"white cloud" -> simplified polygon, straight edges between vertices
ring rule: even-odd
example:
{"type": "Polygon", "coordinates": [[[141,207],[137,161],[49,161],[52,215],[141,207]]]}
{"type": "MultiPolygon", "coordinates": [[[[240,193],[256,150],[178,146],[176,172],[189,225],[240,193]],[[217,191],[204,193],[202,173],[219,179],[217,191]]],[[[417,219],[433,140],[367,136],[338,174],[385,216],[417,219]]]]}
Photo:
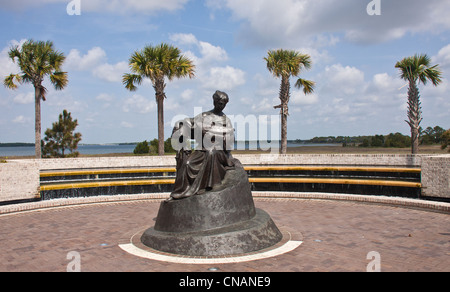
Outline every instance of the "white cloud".
{"type": "Polygon", "coordinates": [[[89,104],[84,100],[77,97],[75,99],[72,95],[68,90],[61,91],[57,91],[52,87],[47,87],[48,91],[47,96],[47,101],[45,102],[46,106],[50,106],[56,109],[58,109],[62,112],[63,109],[67,109],[70,112],[80,112],[78,113],[85,112],[89,108],[89,104]]]}
{"type": "Polygon", "coordinates": [[[181,96],[182,100],[187,101],[193,100],[192,99],[194,95],[194,91],[191,89],[188,89],[184,90],[181,94],[181,96]]]}
{"type": "Polygon", "coordinates": [[[20,93],[14,97],[13,101],[16,103],[21,104],[29,104],[34,103],[35,97],[35,96],[34,92],[29,92],[27,93],[20,93]]]}
{"type": "Polygon", "coordinates": [[[120,125],[122,126],[120,127],[129,128],[134,128],[135,126],[131,123],[124,121],[122,121],[120,125]]]}
{"type": "MultiPolygon", "coordinates": [[[[195,57],[197,62],[197,66],[203,66],[208,65],[214,62],[220,62],[228,60],[228,56],[226,51],[222,47],[212,45],[211,43],[200,41],[192,34],[184,34],[180,33],[178,34],[172,34],[170,37],[171,40],[181,45],[195,46],[198,49],[201,56],[200,58],[195,57]]],[[[190,54],[196,56],[191,51],[190,54]]]]}
{"type": "Polygon", "coordinates": [[[438,54],[436,56],[432,57],[433,62],[437,63],[442,67],[450,67],[450,44],[446,46],[439,50],[438,54]]]}
{"type": "MultiPolygon", "coordinates": [[[[270,98],[263,98],[261,101],[252,103],[251,108],[252,112],[262,113],[267,112],[269,112],[274,109],[273,108],[275,104],[268,99],[270,98]]],[[[277,102],[279,103],[279,99],[277,102]]]]}
{"type": "Polygon", "coordinates": [[[109,102],[113,101],[114,98],[111,95],[104,93],[100,94],[95,98],[98,100],[102,101],[109,102]]]}
{"type": "Polygon", "coordinates": [[[233,89],[238,86],[245,84],[245,72],[239,69],[229,66],[224,67],[215,67],[211,68],[208,75],[204,79],[203,87],[208,89],[215,90],[229,90],[233,89]]]}
{"type": "Polygon", "coordinates": [[[75,49],[71,50],[66,58],[65,65],[70,70],[84,71],[89,70],[93,68],[99,64],[106,62],[106,53],[101,47],[95,47],[90,50],[85,55],[81,56],[79,51],[75,49]]]}
{"type": "Polygon", "coordinates": [[[95,97],[95,99],[103,103],[102,106],[103,109],[106,109],[111,107],[113,103],[114,99],[114,97],[108,94],[104,93],[101,94],[95,97]]]}
{"type": "Polygon", "coordinates": [[[0,53],[0,78],[4,79],[3,78],[11,74],[15,74],[19,73],[20,70],[17,64],[12,62],[12,60],[10,59],[8,54],[11,48],[15,46],[22,46],[22,44],[27,40],[23,39],[21,41],[13,40],[9,42],[7,47],[3,48],[1,52],[0,53]]]}
{"type": "Polygon", "coordinates": [[[93,70],[93,75],[100,79],[110,82],[121,82],[123,73],[128,71],[128,63],[124,62],[119,62],[119,63],[112,65],[107,63],[105,64],[100,65],[94,69],[93,70]]]}
{"type": "Polygon", "coordinates": [[[297,105],[310,105],[315,104],[319,102],[319,98],[317,94],[314,93],[305,95],[303,92],[304,91],[295,91],[291,93],[291,100],[292,104],[297,105]]]}
{"type": "Polygon", "coordinates": [[[21,115],[19,116],[18,116],[12,120],[13,123],[18,124],[28,124],[32,122],[32,119],[30,117],[26,117],[22,115],[21,115]]]}
{"type": "Polygon", "coordinates": [[[245,73],[243,70],[229,66],[217,66],[217,65],[226,61],[229,59],[227,52],[222,48],[218,46],[215,46],[210,43],[198,40],[193,34],[172,34],[169,39],[181,45],[194,46],[198,51],[200,57],[197,57],[194,52],[190,51],[186,52],[185,56],[191,59],[196,66],[196,78],[202,83],[201,87],[212,90],[230,90],[246,83],[245,77],[245,73]]]}
{"type": "MultiPolygon", "coordinates": [[[[122,13],[130,12],[135,13],[149,13],[159,11],[173,11],[182,9],[189,0],[144,0],[146,1],[138,0],[117,0],[113,1],[107,0],[90,0],[88,1],[80,0],[81,12],[98,12],[103,13],[107,12],[122,13]]],[[[71,0],[42,0],[38,1],[32,0],[14,0],[16,1],[1,0],[0,4],[3,8],[15,10],[24,10],[46,5],[51,4],[69,4],[71,0]]]]}
{"type": "Polygon", "coordinates": [[[116,12],[120,13],[127,12],[142,13],[146,13],[158,11],[173,11],[178,10],[184,7],[188,0],[144,0],[146,1],[138,0],[118,0],[114,1],[106,0],[91,0],[83,2],[83,7],[81,8],[87,11],[100,12],[116,12]]]}
{"type": "Polygon", "coordinates": [[[326,67],[324,72],[320,76],[319,80],[323,80],[325,86],[335,93],[337,95],[350,95],[355,93],[364,86],[364,72],[354,67],[346,66],[339,64],[334,64],[326,67]]]}
{"type": "Polygon", "coordinates": [[[207,5],[213,11],[220,9],[228,9],[232,14],[232,19],[241,22],[241,32],[240,39],[245,42],[265,46],[301,46],[316,36],[325,33],[345,35],[347,40],[360,43],[376,43],[400,38],[409,33],[443,31],[450,28],[450,20],[448,16],[450,12],[450,1],[430,0],[425,2],[421,0],[408,0],[382,1],[382,16],[368,16],[367,11],[367,6],[370,1],[340,0],[341,1],[329,0],[248,0],[244,3],[240,0],[222,0],[215,3],[208,1],[207,5]]]}
{"type": "Polygon", "coordinates": [[[91,71],[94,76],[102,80],[110,82],[121,82],[123,73],[129,69],[127,62],[119,62],[115,64],[111,64],[107,63],[107,57],[106,53],[102,48],[98,47],[94,47],[85,54],[81,55],[79,51],[75,49],[71,50],[69,54],[66,59],[65,65],[68,70],[85,71],[91,71]]]}
{"type": "Polygon", "coordinates": [[[380,90],[391,92],[400,90],[406,83],[406,82],[398,78],[394,78],[390,76],[386,73],[382,73],[380,74],[376,74],[373,79],[373,83],[376,88],[380,90]]]}
{"type": "Polygon", "coordinates": [[[205,42],[200,41],[198,45],[199,45],[200,49],[200,52],[204,61],[208,62],[212,61],[216,61],[219,62],[228,60],[228,56],[226,52],[223,48],[217,46],[213,46],[212,44],[205,42]]]}
{"type": "Polygon", "coordinates": [[[170,39],[174,42],[176,42],[182,45],[195,45],[199,43],[198,39],[192,34],[188,34],[179,33],[175,34],[170,35],[170,39]]]}
{"type": "Polygon", "coordinates": [[[156,108],[156,104],[154,100],[151,100],[137,94],[132,95],[134,96],[129,97],[125,100],[122,108],[124,112],[130,112],[144,114],[151,112],[156,108]]]}

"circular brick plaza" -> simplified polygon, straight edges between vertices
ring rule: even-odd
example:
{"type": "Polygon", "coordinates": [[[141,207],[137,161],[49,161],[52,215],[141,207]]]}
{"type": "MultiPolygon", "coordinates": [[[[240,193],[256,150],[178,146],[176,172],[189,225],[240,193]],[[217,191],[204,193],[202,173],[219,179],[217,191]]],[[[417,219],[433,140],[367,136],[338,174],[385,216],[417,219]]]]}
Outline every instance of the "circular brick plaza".
{"type": "Polygon", "coordinates": [[[0,245],[0,272],[43,271],[65,272],[72,263],[72,252],[79,255],[79,267],[82,272],[116,271],[171,272],[206,272],[213,267],[225,272],[295,272],[318,271],[344,271],[365,272],[372,263],[373,252],[379,255],[378,266],[382,272],[421,271],[450,272],[450,217],[448,211],[438,211],[434,208],[411,208],[412,204],[401,206],[397,204],[360,202],[345,200],[324,200],[315,195],[308,198],[285,197],[281,198],[255,197],[256,207],[267,211],[281,230],[291,236],[290,240],[301,241],[301,245],[288,252],[272,257],[235,263],[209,264],[176,263],[139,257],[126,252],[119,246],[130,243],[132,236],[153,225],[162,199],[149,197],[137,199],[99,202],[106,199],[74,200],[58,200],[41,203],[34,207],[29,204],[0,207],[0,245]]]}

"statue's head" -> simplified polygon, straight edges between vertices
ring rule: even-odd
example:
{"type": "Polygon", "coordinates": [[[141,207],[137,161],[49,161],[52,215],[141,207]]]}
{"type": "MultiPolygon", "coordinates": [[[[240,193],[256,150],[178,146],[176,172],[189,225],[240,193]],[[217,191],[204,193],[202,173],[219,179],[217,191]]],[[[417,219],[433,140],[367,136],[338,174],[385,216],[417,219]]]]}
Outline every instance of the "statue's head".
{"type": "Polygon", "coordinates": [[[228,96],[225,92],[218,91],[217,90],[213,96],[214,104],[215,109],[221,111],[224,109],[229,101],[229,97],[228,96]]]}

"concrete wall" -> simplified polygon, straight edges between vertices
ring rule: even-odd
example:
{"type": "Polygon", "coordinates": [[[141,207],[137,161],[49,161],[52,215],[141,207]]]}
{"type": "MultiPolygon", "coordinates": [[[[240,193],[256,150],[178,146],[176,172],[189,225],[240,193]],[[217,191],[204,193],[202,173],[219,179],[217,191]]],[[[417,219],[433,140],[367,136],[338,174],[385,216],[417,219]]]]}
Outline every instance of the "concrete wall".
{"type": "Polygon", "coordinates": [[[19,160],[17,161],[10,161],[7,163],[0,163],[0,202],[6,201],[25,200],[37,198],[39,194],[40,183],[39,170],[39,163],[33,160],[19,160]]]}
{"type": "MultiPolygon", "coordinates": [[[[318,165],[363,166],[387,166],[410,167],[422,167],[422,179],[425,195],[435,197],[450,198],[450,172],[449,168],[450,162],[450,155],[433,156],[393,155],[380,154],[375,155],[323,154],[289,155],[233,155],[245,165],[318,165]]],[[[39,172],[49,170],[78,169],[107,168],[161,167],[175,167],[175,156],[155,157],[119,157],[85,158],[28,160],[15,160],[0,164],[0,202],[35,198],[39,189],[39,172]]]]}
{"type": "Polygon", "coordinates": [[[422,162],[421,166],[422,170],[422,195],[424,196],[442,198],[450,198],[450,155],[441,155],[439,156],[425,156],[422,158],[422,162]]]}
{"type": "MultiPolygon", "coordinates": [[[[240,160],[243,165],[341,165],[374,166],[389,166],[412,167],[417,167],[421,165],[421,156],[405,155],[383,155],[385,154],[365,155],[324,154],[290,155],[258,155],[234,155],[234,157],[240,160]]],[[[83,169],[96,168],[119,168],[142,167],[166,167],[175,166],[176,162],[174,156],[166,156],[162,157],[152,156],[146,157],[126,157],[80,158],[58,159],[43,159],[39,162],[41,170],[83,169]]]]}
{"type": "Polygon", "coordinates": [[[106,168],[128,168],[137,167],[135,168],[144,167],[161,167],[174,166],[176,165],[175,156],[166,156],[162,157],[152,156],[146,156],[142,157],[139,156],[135,157],[108,157],[86,158],[76,158],[54,159],[43,159],[39,161],[41,171],[50,170],[75,169],[106,168]]]}
{"type": "Polygon", "coordinates": [[[389,166],[412,167],[418,167],[421,163],[421,156],[407,155],[365,154],[295,154],[279,155],[235,155],[234,157],[238,158],[243,165],[313,165],[358,166],[389,166]]]}

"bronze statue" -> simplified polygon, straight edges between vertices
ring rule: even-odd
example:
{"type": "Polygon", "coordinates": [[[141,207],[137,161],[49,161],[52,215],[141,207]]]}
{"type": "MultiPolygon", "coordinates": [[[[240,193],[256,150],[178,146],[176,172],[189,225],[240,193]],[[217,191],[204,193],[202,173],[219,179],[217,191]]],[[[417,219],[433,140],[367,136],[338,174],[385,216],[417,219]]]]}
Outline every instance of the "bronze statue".
{"type": "Polygon", "coordinates": [[[172,136],[172,141],[179,142],[184,146],[180,147],[176,157],[177,165],[177,174],[173,192],[171,194],[169,200],[177,200],[197,195],[210,190],[215,186],[220,184],[224,178],[227,171],[234,168],[234,163],[230,152],[234,146],[234,130],[230,120],[223,112],[229,100],[228,94],[217,90],[213,96],[214,102],[214,109],[203,113],[193,118],[190,118],[177,122],[174,128],[172,136]],[[194,151],[191,150],[191,139],[194,139],[198,145],[194,151]]]}
{"type": "Polygon", "coordinates": [[[203,113],[193,118],[188,118],[176,123],[172,136],[172,145],[178,152],[176,157],[177,165],[177,174],[174,189],[168,200],[161,202],[154,227],[149,228],[141,235],[141,241],[144,245],[157,250],[177,255],[200,256],[221,256],[238,255],[261,250],[272,246],[281,241],[283,236],[269,215],[265,211],[255,208],[248,176],[240,161],[232,157],[230,152],[234,146],[234,131],[230,119],[222,112],[229,100],[226,93],[218,91],[214,94],[214,109],[203,113]],[[198,145],[194,151],[191,150],[191,139],[195,140],[198,145]]]}

